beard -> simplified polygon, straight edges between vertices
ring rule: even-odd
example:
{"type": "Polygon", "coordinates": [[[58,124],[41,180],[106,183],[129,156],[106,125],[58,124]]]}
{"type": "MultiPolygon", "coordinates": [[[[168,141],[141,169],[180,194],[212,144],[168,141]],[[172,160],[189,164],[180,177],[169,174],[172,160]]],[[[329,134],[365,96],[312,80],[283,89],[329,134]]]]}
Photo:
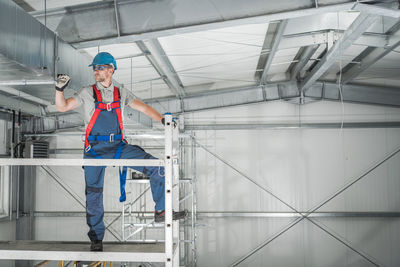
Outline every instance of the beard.
{"type": "Polygon", "coordinates": [[[105,80],[105,78],[98,75],[95,75],[95,78],[96,82],[104,82],[105,80]]]}

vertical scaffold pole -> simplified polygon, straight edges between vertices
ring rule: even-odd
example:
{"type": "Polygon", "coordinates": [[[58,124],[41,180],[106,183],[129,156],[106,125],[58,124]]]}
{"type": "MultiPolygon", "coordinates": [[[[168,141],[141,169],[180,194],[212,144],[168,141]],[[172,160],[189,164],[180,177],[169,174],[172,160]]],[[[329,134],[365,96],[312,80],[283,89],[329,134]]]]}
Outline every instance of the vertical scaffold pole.
{"type": "Polygon", "coordinates": [[[197,262],[197,257],[196,238],[197,238],[196,234],[196,230],[197,208],[197,189],[196,184],[197,186],[196,159],[197,161],[196,154],[196,150],[195,133],[192,134],[191,142],[192,146],[191,147],[192,157],[191,155],[192,173],[192,179],[191,183],[192,195],[192,230],[191,232],[192,236],[191,241],[192,239],[192,266],[195,267],[197,262]]]}
{"type": "Polygon", "coordinates": [[[172,159],[173,151],[172,147],[173,143],[173,132],[172,115],[168,113],[165,116],[165,243],[166,267],[173,267],[173,236],[172,217],[173,177],[173,161],[172,159]]]}
{"type": "MultiPolygon", "coordinates": [[[[173,210],[179,211],[180,186],[179,181],[180,172],[179,171],[180,155],[179,134],[179,130],[178,126],[173,128],[172,144],[173,142],[172,149],[173,147],[172,153],[173,153],[172,157],[173,161],[173,189],[172,202],[173,210]]],[[[175,220],[177,221],[173,221],[173,238],[176,243],[176,247],[173,256],[173,266],[180,266],[179,262],[180,258],[180,234],[179,227],[180,229],[179,220],[175,220]]]]}

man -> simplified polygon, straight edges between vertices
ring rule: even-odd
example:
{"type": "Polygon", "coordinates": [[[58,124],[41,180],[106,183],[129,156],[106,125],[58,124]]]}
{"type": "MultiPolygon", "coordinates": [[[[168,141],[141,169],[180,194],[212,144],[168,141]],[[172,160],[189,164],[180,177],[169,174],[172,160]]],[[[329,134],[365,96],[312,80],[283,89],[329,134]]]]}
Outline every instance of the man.
{"type": "MultiPolygon", "coordinates": [[[[138,146],[128,144],[124,138],[123,123],[123,110],[126,105],[145,114],[154,120],[164,124],[164,118],[155,109],[135,98],[131,92],[126,90],[122,87],[118,88],[113,85],[112,76],[117,69],[116,61],[112,55],[102,51],[94,58],[92,64],[88,66],[93,68],[96,83],[91,86],[84,87],[70,98],[65,99],[63,90],[67,87],[70,79],[69,75],[59,75],[57,80],[55,100],[58,111],[65,112],[82,106],[83,114],[86,127],[84,158],[123,159],[156,159],[138,146]]],[[[90,229],[88,235],[91,241],[91,251],[103,251],[102,242],[105,230],[104,222],[103,189],[105,166],[84,166],[85,179],[86,209],[87,223],[90,229]]],[[[155,222],[162,222],[165,218],[165,197],[164,193],[165,183],[163,175],[164,167],[130,167],[149,176],[152,195],[155,202],[155,222]]],[[[120,186],[121,192],[120,203],[126,200],[125,190],[126,167],[120,173],[120,186]]],[[[180,219],[185,216],[185,212],[173,212],[173,219],[180,219]]]]}

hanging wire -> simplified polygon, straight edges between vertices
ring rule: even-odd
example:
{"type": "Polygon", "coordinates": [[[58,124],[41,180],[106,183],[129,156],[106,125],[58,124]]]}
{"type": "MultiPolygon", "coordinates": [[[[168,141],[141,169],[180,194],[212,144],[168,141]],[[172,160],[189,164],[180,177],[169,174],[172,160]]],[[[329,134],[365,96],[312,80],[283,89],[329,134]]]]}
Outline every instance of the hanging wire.
{"type": "Polygon", "coordinates": [[[164,57],[169,57],[167,58],[174,57],[183,57],[188,56],[186,57],[199,56],[224,56],[239,55],[243,55],[243,52],[226,52],[222,53],[189,53],[175,54],[161,55],[164,57]]]}
{"type": "Polygon", "coordinates": [[[267,52],[262,52],[261,54],[259,53],[253,55],[249,55],[235,59],[225,60],[227,61],[222,61],[215,63],[204,65],[202,66],[185,69],[180,70],[176,71],[176,73],[180,73],[189,71],[194,70],[202,69],[205,68],[220,65],[229,64],[233,62],[239,62],[251,60],[251,59],[259,57],[261,55],[265,55],[270,53],[269,51],[267,52]]]}
{"type": "MultiPolygon", "coordinates": [[[[340,97],[341,105],[342,109],[341,122],[341,128],[340,126],[341,134],[343,130],[344,118],[344,111],[345,113],[344,106],[343,96],[342,85],[342,52],[343,54],[342,46],[342,42],[340,42],[339,45],[339,70],[338,85],[340,97]]],[[[337,30],[339,30],[340,22],[339,24],[340,16],[338,11],[337,14],[337,30]]]]}
{"type": "Polygon", "coordinates": [[[180,76],[193,78],[206,79],[220,81],[232,81],[249,82],[255,82],[252,80],[244,80],[240,79],[224,78],[220,78],[205,76],[194,75],[188,74],[183,74],[185,73],[181,74],[180,75],[180,76]]]}
{"type": "MultiPolygon", "coordinates": [[[[197,36],[189,35],[183,35],[179,37],[186,39],[199,40],[209,41],[219,43],[222,45],[225,44],[231,44],[243,46],[252,47],[262,47],[262,45],[258,45],[244,42],[245,41],[258,41],[261,37],[260,35],[260,38],[249,39],[245,39],[244,41],[235,41],[237,42],[231,41],[223,40],[215,38],[210,38],[197,36]]],[[[195,48],[202,48],[211,46],[207,44],[208,45],[199,46],[195,48]]],[[[214,47],[217,45],[213,44],[212,46],[214,47]]]]}

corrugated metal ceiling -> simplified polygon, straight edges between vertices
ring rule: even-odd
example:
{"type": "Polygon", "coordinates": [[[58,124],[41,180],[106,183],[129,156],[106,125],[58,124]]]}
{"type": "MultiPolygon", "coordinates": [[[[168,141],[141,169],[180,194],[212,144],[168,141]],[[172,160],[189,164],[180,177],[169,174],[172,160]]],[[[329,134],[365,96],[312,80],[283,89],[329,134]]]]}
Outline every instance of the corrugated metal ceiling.
{"type": "MultiPolygon", "coordinates": [[[[177,96],[181,86],[187,95],[229,88],[242,88],[260,85],[260,74],[265,73],[267,83],[285,82],[289,80],[293,66],[298,63],[303,51],[309,46],[319,44],[318,48],[305,63],[297,78],[304,79],[333,45],[352,24],[360,13],[354,10],[347,11],[339,4],[349,1],[318,1],[319,7],[337,8],[337,12],[318,12],[311,15],[279,13],[294,8],[302,9],[316,5],[313,1],[282,1],[268,7],[263,7],[266,1],[254,0],[251,5],[241,9],[228,1],[220,2],[213,1],[214,7],[202,2],[196,4],[175,0],[166,6],[160,3],[120,1],[112,8],[112,2],[74,1],[67,3],[74,6],[65,7],[63,1],[48,1],[48,9],[47,22],[49,27],[57,31],[61,37],[71,41],[75,46],[91,46],[81,50],[93,57],[99,51],[108,51],[117,58],[118,69],[114,78],[143,99],[147,99],[177,96]],[[151,44],[142,36],[132,33],[141,28],[148,34],[158,27],[160,34],[149,41],[159,43],[161,51],[155,61],[143,54],[143,46],[151,49],[151,44]],[[271,31],[268,37],[267,32],[283,20],[263,21],[259,16],[256,23],[247,20],[239,22],[241,18],[249,18],[262,13],[281,15],[287,23],[281,36],[277,36],[277,31],[271,31]],[[216,12],[227,21],[232,18],[238,26],[212,28],[207,20],[212,19],[216,12]],[[163,31],[160,21],[171,21],[172,25],[187,25],[188,31],[174,33],[169,30],[163,31]],[[136,26],[138,12],[151,12],[148,8],[154,8],[154,14],[136,26]],[[103,39],[115,35],[118,28],[121,37],[116,36],[114,45],[104,45],[103,39]],[[261,57],[270,61],[269,69],[265,70],[257,65],[261,57]],[[198,19],[198,23],[204,23],[201,29],[190,28],[190,19],[198,19]],[[271,47],[278,39],[276,52],[264,46],[267,37],[271,47]],[[78,34],[79,40],[72,39],[71,31],[78,34]],[[136,42],[140,40],[144,41],[139,48],[136,42]],[[87,27],[82,27],[83,20],[87,22],[87,27]],[[131,17],[125,13],[132,9],[131,17]],[[170,69],[170,73],[164,71],[166,67],[170,69]],[[193,14],[193,7],[199,9],[193,14]],[[161,13],[162,17],[155,19],[161,13]],[[160,13],[161,8],[165,9],[160,13]]],[[[383,47],[397,35],[388,36],[388,30],[400,22],[398,17],[381,17],[368,28],[358,40],[341,54],[318,80],[336,82],[340,79],[346,66],[351,62],[354,66],[361,63],[355,59],[370,45],[383,47]]],[[[400,72],[397,62],[399,56],[397,52],[391,52],[350,82],[371,85],[398,87],[398,79],[400,72]]],[[[30,0],[24,2],[38,11],[34,15],[43,21],[43,14],[37,13],[44,8],[40,1],[30,0]]],[[[393,3],[388,6],[393,10],[397,7],[393,3]]]]}

